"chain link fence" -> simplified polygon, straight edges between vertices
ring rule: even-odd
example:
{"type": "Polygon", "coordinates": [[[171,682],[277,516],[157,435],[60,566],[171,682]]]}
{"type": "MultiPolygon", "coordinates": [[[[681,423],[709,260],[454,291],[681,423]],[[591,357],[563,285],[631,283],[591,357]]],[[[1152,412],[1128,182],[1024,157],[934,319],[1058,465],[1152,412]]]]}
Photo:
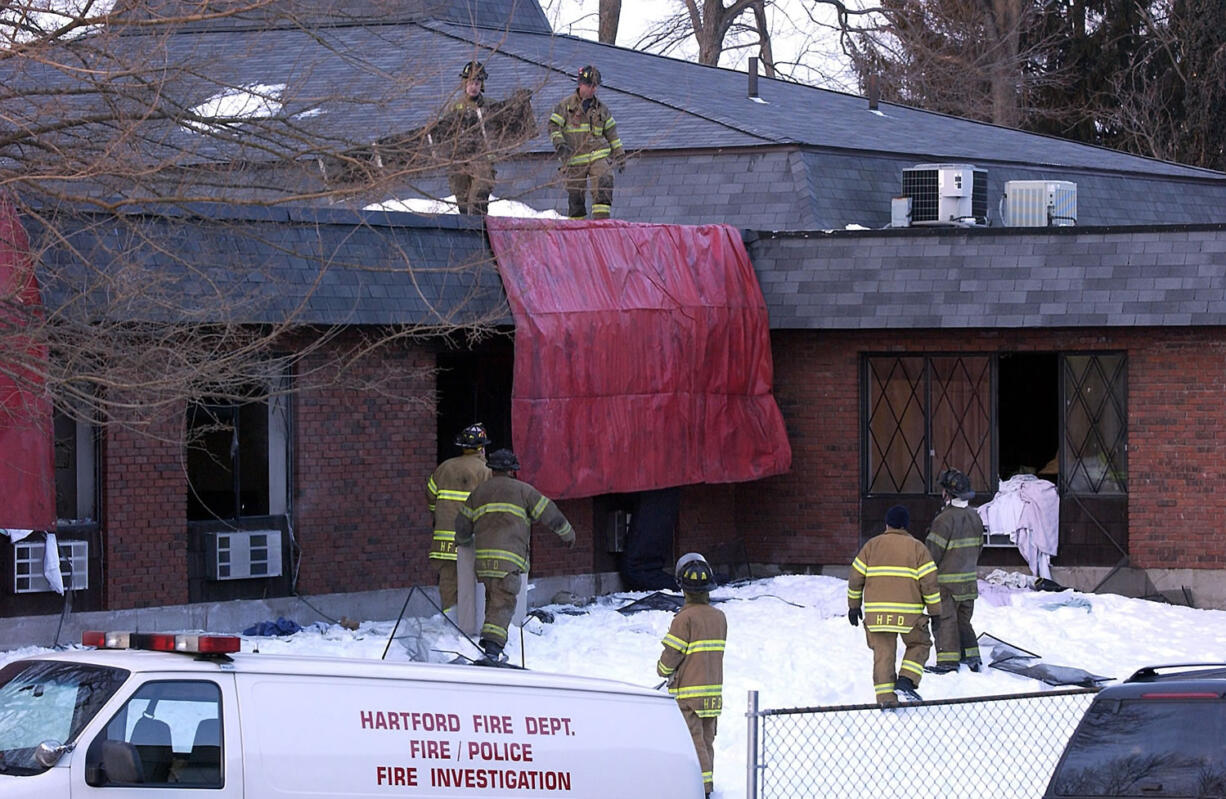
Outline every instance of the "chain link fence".
{"type": "Polygon", "coordinates": [[[758,710],[757,691],[749,691],[747,799],[858,798],[875,799],[905,795],[918,798],[996,796],[1020,799],[1041,797],[1065,745],[1098,688],[1083,688],[1033,693],[928,701],[886,710],[870,705],[758,710]]]}

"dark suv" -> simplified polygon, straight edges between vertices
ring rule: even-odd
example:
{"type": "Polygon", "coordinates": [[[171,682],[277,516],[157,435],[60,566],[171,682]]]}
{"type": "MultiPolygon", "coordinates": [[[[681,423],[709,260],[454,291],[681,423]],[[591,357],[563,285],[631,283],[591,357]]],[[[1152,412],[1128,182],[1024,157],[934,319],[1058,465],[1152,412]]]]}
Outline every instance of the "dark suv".
{"type": "Polygon", "coordinates": [[[1226,797],[1226,664],[1180,664],[1142,668],[1122,683],[1104,689],[1098,693],[1067,744],[1044,795],[1044,799],[1080,799],[1084,797],[1226,797]]]}

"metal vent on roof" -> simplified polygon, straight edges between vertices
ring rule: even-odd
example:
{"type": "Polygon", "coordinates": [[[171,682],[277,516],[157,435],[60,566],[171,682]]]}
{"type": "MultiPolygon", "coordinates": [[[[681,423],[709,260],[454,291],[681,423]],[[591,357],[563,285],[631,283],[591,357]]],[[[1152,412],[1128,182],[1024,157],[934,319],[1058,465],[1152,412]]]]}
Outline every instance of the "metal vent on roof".
{"type": "Polygon", "coordinates": [[[903,170],[901,196],[910,199],[910,225],[943,225],[970,226],[987,224],[987,171],[968,164],[923,164],[903,170]]]}

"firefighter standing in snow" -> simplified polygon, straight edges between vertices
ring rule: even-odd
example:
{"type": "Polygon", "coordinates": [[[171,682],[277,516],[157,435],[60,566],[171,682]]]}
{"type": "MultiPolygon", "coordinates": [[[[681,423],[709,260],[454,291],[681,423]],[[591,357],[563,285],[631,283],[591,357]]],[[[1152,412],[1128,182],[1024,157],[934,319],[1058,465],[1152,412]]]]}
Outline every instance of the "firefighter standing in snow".
{"type": "Polygon", "coordinates": [[[554,503],[530,485],[511,476],[520,466],[514,452],[502,448],[490,454],[487,463],[494,475],[470,493],[456,521],[456,544],[462,546],[474,546],[475,573],[485,588],[485,613],[479,641],[488,660],[501,661],[523,574],[528,572],[531,525],[538,521],[551,529],[571,548],[575,543],[575,534],[569,522],[554,503]]]}
{"type": "Polygon", "coordinates": [[[876,702],[884,707],[897,705],[900,692],[907,699],[918,699],[917,689],[931,646],[928,617],[940,614],[941,602],[937,579],[937,569],[924,545],[908,533],[909,514],[903,506],[892,506],[886,514],[885,531],[867,542],[854,559],[848,581],[849,622],[855,627],[863,617],[867,644],[874,654],[873,679],[876,702]],[[896,647],[898,635],[902,638],[904,653],[896,678],[896,647]]]}
{"type": "Polygon", "coordinates": [[[438,466],[428,479],[426,489],[427,504],[433,515],[433,538],[428,559],[437,572],[441,604],[445,612],[456,606],[458,589],[455,539],[457,518],[472,489],[489,479],[491,473],[485,462],[484,447],[490,443],[484,425],[475,422],[456,435],[455,444],[461,448],[461,455],[446,460],[438,466]]]}
{"type": "Polygon", "coordinates": [[[713,745],[722,704],[723,660],[727,630],[726,614],[709,604],[709,591],[715,586],[713,570],[700,554],[690,553],[677,560],[675,578],[685,597],[685,602],[674,618],[662,643],[663,650],[657,665],[657,674],[669,680],[669,691],[676,699],[693,739],[701,768],[705,791],[710,795],[713,783],[713,745]]]}
{"type": "Polygon", "coordinates": [[[933,521],[925,543],[938,569],[941,600],[941,614],[935,628],[937,663],[929,671],[943,673],[957,670],[961,661],[974,671],[980,670],[981,662],[976,635],[971,623],[977,592],[977,566],[983,543],[984,528],[978,512],[967,504],[974,495],[968,477],[957,469],[947,469],[938,477],[946,505],[933,521]]]}
{"type": "Polygon", "coordinates": [[[480,62],[472,61],[465,64],[460,73],[461,96],[445,108],[431,134],[431,143],[450,146],[448,180],[460,214],[487,214],[490,193],[494,187],[495,175],[492,149],[486,129],[487,104],[483,93],[487,72],[480,62]]]}
{"type": "Polygon", "coordinates": [[[561,161],[568,199],[568,217],[574,220],[587,217],[585,196],[590,181],[591,186],[593,219],[608,218],[611,213],[614,183],[613,169],[623,170],[626,158],[611,111],[596,96],[601,74],[591,65],[579,69],[576,91],[557,104],[552,111],[548,125],[551,141],[561,161]]]}

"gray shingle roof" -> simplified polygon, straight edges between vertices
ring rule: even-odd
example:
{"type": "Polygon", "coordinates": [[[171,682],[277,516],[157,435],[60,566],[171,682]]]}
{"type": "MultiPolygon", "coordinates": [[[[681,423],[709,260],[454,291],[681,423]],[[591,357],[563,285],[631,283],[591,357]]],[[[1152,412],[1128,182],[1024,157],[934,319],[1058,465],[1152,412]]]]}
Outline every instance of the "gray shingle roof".
{"type": "Polygon", "coordinates": [[[1179,228],[1131,228],[1108,230],[1065,228],[1039,231],[978,229],[962,231],[912,229],[880,232],[783,233],[751,238],[749,249],[769,310],[772,329],[833,329],[1080,327],[1226,325],[1226,224],[1179,228]]]}
{"type": "MultiPolygon", "coordinates": [[[[581,64],[595,63],[605,75],[601,95],[612,109],[627,148],[643,153],[619,178],[613,213],[630,220],[683,223],[720,221],[758,229],[823,229],[855,224],[879,228],[889,221],[890,199],[900,192],[902,168],[918,163],[967,162],[988,170],[991,215],[1006,179],[1067,179],[1077,183],[1080,225],[1195,224],[1226,221],[1226,175],[890,104],[871,112],[863,98],[770,79],[758,82],[765,105],[747,99],[745,74],[547,33],[539,7],[531,0],[415,0],[395,16],[364,22],[360,18],[306,32],[290,26],[209,29],[169,37],[167,61],[185,68],[169,71],[161,92],[192,108],[224,85],[283,85],[283,111],[274,118],[237,123],[235,138],[208,138],[166,124],[164,152],[151,154],[176,159],[266,159],[278,149],[312,168],[284,179],[294,192],[294,180],[319,180],[314,157],[301,152],[302,129],[326,151],[340,151],[413,130],[428,122],[457,87],[458,66],[476,56],[489,64],[488,96],[501,99],[522,86],[532,90],[539,133],[525,148],[530,154],[504,160],[496,194],[523,199],[538,208],[564,207],[544,123],[554,103],[573,90],[574,73],[581,64]]],[[[444,182],[418,173],[378,198],[449,194],[444,182]]],[[[45,82],[64,79],[33,66],[13,79],[45,82]]],[[[0,108],[16,127],[26,125],[27,103],[0,108]]],[[[127,36],[128,47],[141,48],[140,36],[127,36]]],[[[272,178],[257,186],[284,185],[272,178]]]]}
{"type": "Polygon", "coordinates": [[[356,213],[313,209],[247,209],[202,205],[176,212],[56,215],[51,225],[26,217],[46,306],[57,314],[76,314],[127,321],[176,321],[244,324],[261,323],[448,326],[508,322],[510,313],[480,225],[458,218],[431,219],[403,213],[356,213]]]}

